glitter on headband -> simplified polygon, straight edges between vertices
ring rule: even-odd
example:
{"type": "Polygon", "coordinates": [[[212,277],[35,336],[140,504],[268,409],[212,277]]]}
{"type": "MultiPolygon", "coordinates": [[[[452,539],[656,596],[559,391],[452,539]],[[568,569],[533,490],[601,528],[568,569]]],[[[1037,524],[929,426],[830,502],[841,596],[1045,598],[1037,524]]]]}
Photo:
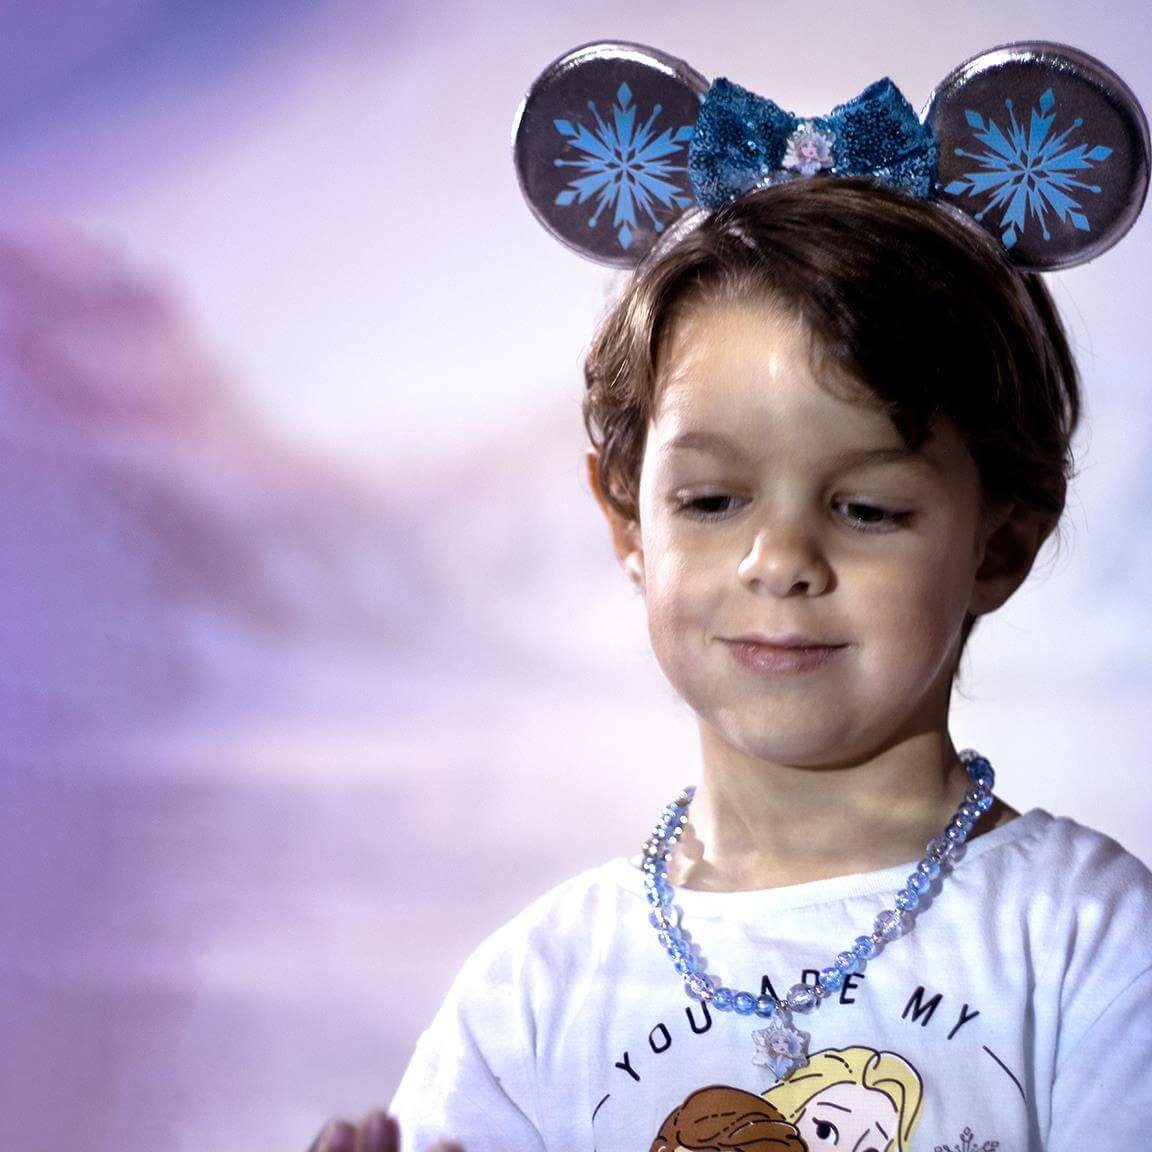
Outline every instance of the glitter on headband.
{"type": "Polygon", "coordinates": [[[721,78],[714,82],[703,102],[689,156],[689,173],[700,205],[711,210],[756,188],[802,177],[784,166],[789,142],[802,127],[813,130],[831,141],[832,165],[822,169],[835,176],[865,176],[917,198],[930,197],[935,177],[937,146],[931,131],[920,123],[912,106],[887,77],[869,86],[860,96],[833,109],[827,116],[801,119],[770,101],[721,78]]]}

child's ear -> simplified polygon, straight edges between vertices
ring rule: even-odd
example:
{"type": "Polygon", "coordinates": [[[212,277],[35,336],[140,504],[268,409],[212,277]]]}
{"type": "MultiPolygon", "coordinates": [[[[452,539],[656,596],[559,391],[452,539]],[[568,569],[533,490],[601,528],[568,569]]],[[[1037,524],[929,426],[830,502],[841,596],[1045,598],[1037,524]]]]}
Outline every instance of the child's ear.
{"type": "Polygon", "coordinates": [[[615,554],[629,579],[643,591],[645,578],[644,556],[639,523],[625,516],[610,503],[603,490],[599,470],[599,456],[596,450],[589,449],[586,456],[587,473],[590,487],[609,525],[615,554]]]}
{"type": "Polygon", "coordinates": [[[1051,520],[1038,512],[1013,505],[990,514],[985,530],[983,557],[977,571],[970,611],[973,616],[984,615],[1001,607],[1025,580],[1041,547],[1052,529],[1051,520]]]}

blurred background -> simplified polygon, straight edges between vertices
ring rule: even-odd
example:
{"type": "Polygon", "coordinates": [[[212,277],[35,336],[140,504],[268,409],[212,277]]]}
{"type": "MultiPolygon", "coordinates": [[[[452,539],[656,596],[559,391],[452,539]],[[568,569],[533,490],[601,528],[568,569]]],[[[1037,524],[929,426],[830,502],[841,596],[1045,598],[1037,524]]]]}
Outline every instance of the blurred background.
{"type": "MultiPolygon", "coordinates": [[[[555,881],[639,845],[658,807],[694,774],[695,731],[648,656],[639,602],[617,570],[583,479],[580,355],[617,282],[551,241],[520,201],[508,153],[513,111],[532,77],[567,48],[602,37],[648,42],[809,114],[828,108],[889,73],[916,105],[966,56],[1011,38],[1064,40],[1104,59],[1152,104],[1152,31],[1137,0],[1090,9],[1071,0],[926,3],[463,3],[446,0],[60,0],[48,6],[12,0],[0,10],[0,1146],[39,1152],[257,1152],[305,1148],[327,1116],[387,1103],[413,1043],[464,956],[484,935],[555,881]]],[[[1050,278],[1081,357],[1088,411],[1077,483],[1063,539],[1015,602],[976,632],[955,711],[956,738],[993,758],[1007,800],[1078,817],[1152,860],[1150,788],[1152,497],[1152,376],[1146,344],[1152,285],[1152,221],[1147,214],[1121,245],[1091,265],[1050,278]]]]}

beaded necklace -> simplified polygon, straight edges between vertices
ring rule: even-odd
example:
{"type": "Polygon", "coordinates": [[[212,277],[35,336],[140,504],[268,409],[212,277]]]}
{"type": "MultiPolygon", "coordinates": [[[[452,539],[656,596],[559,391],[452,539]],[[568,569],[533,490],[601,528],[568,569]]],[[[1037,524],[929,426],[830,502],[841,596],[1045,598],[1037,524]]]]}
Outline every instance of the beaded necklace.
{"type": "Polygon", "coordinates": [[[677,972],[682,976],[688,996],[719,1010],[769,1020],[767,1028],[753,1034],[759,1052],[753,1061],[771,1068],[781,1080],[806,1064],[809,1035],[793,1026],[791,1012],[807,1013],[842,986],[846,978],[879,954],[883,947],[911,930],[920,900],[947,876],[952,858],[967,839],[977,821],[993,805],[994,772],[988,760],[967,749],[959,755],[968,772],[970,787],[942,835],[930,841],[922,858],[894,898],[894,906],[875,917],[872,933],[859,936],[823,970],[814,984],[795,983],[782,998],[724,987],[706,972],[704,963],[681,931],[681,911],[674,903],[674,889],[668,880],[667,863],[672,849],[682,836],[696,787],[689,787],[665,807],[643,850],[644,885],[652,923],[677,972]]]}

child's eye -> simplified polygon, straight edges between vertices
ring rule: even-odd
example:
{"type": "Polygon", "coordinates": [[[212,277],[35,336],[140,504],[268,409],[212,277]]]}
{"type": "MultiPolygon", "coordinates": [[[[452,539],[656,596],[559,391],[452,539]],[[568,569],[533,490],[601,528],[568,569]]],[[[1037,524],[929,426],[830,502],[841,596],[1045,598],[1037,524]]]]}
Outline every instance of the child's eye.
{"type": "Polygon", "coordinates": [[[701,520],[719,520],[731,515],[745,506],[748,502],[746,498],[727,493],[696,495],[681,495],[676,498],[677,510],[690,517],[701,520]]]}
{"type": "Polygon", "coordinates": [[[837,501],[832,507],[851,528],[861,531],[881,531],[898,527],[908,522],[911,517],[911,512],[885,508],[865,502],[857,501],[837,501]]]}

